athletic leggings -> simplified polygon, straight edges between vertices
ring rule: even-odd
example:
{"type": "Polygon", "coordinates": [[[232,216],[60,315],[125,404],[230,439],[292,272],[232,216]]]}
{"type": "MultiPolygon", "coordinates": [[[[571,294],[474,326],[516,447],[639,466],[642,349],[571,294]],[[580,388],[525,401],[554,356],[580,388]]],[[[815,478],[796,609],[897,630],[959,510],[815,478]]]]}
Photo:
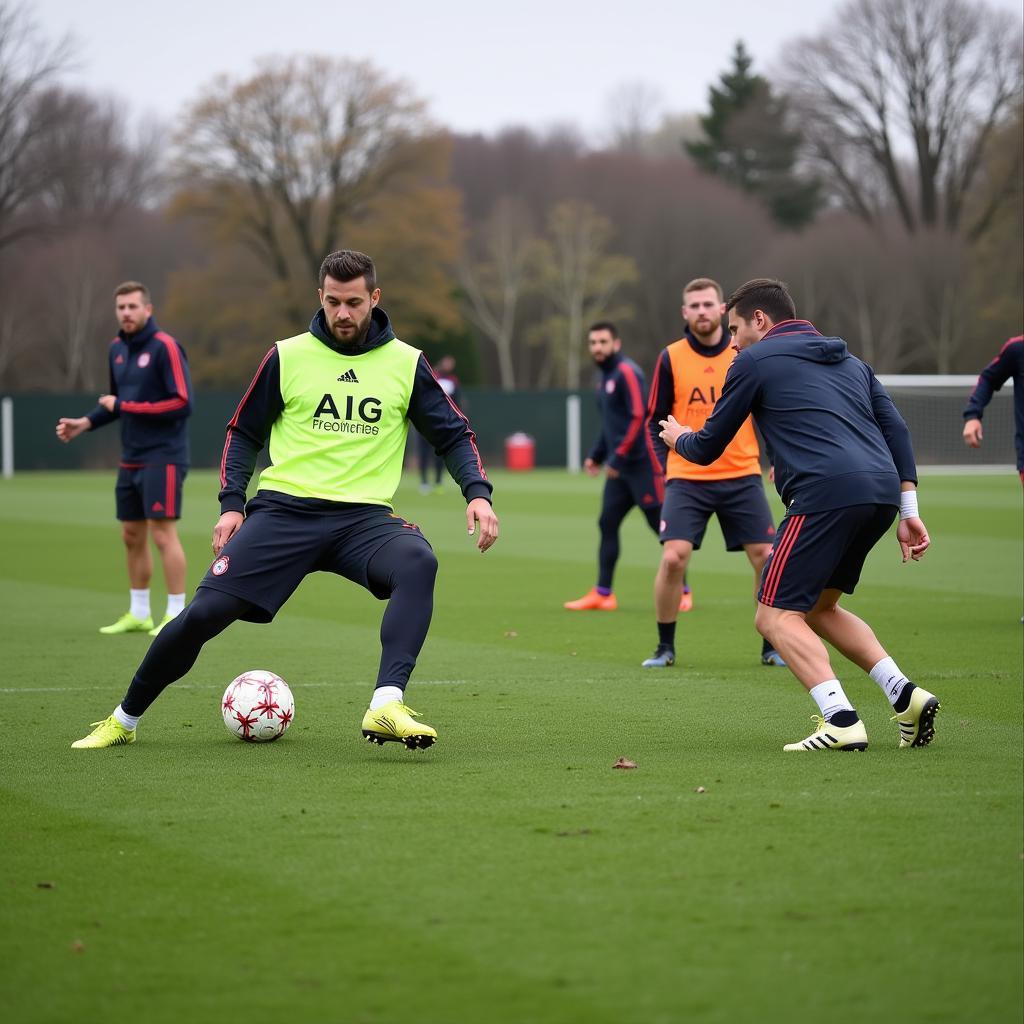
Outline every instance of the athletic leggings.
{"type": "MultiPolygon", "coordinates": [[[[598,523],[600,532],[598,586],[611,589],[615,567],[620,555],[620,542],[619,533],[621,524],[634,505],[631,496],[624,490],[611,497],[604,499],[598,523]]],[[[656,506],[651,508],[639,508],[652,530],[658,536],[660,525],[660,507],[656,506]]]]}
{"type": "MultiPolygon", "coordinates": [[[[370,584],[389,595],[380,630],[382,652],[376,686],[397,686],[404,690],[426,637],[432,615],[434,585],[438,563],[431,549],[418,538],[400,536],[388,542],[371,557],[367,570],[370,584]]],[[[165,626],[154,640],[121,702],[122,708],[127,715],[141,716],[167,686],[184,676],[193,666],[203,645],[245,614],[253,606],[248,601],[210,588],[200,587],[186,609],[165,626]]]]}

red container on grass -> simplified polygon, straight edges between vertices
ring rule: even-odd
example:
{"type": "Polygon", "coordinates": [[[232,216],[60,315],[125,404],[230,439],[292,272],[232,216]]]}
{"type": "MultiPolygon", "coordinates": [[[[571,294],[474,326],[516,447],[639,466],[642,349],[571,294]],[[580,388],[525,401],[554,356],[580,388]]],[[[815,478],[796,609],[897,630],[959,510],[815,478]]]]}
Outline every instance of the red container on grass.
{"type": "Polygon", "coordinates": [[[507,469],[515,471],[524,471],[533,470],[535,463],[535,441],[531,436],[522,432],[518,432],[505,439],[505,465],[507,469]]]}

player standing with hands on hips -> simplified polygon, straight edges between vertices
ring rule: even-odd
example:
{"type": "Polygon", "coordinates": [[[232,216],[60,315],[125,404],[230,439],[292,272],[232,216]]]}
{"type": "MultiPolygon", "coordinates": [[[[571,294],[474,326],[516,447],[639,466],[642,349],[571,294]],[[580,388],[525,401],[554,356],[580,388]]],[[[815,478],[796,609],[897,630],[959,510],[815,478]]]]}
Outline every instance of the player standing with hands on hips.
{"type": "Polygon", "coordinates": [[[271,346],[229,424],[221,465],[221,515],[213,531],[214,560],[187,609],[156,638],[115,712],[72,747],[100,748],[135,742],[137,721],[162,691],[191,669],[203,644],[238,619],[268,623],[308,573],[323,571],[346,577],[388,603],[380,626],[381,656],[376,686],[362,725],[363,736],[374,742],[399,741],[410,749],[430,747],[438,734],[404,704],[404,691],[430,625],[437,559],[419,528],[393,513],[391,501],[399,483],[410,421],[441,454],[467,500],[466,525],[483,553],[498,537],[498,522],[490,503],[491,492],[468,421],[446,395],[421,352],[396,338],[386,313],[378,305],[380,296],[373,260],[361,253],[344,249],[326,257],[319,272],[319,309],[306,332],[271,346]],[[246,504],[246,493],[259,451],[269,442],[271,465],[261,474],[257,495],[246,504]]]}
{"type": "Polygon", "coordinates": [[[108,350],[110,393],[100,396],[97,407],[81,418],[62,417],[55,428],[58,439],[68,443],[83,433],[120,420],[122,451],[115,493],[117,518],[121,521],[130,587],[130,609],[115,622],[99,630],[108,636],[142,631],[154,636],[185,607],[186,559],[175,525],[181,514],[183,484],[189,464],[187,421],[192,409],[191,382],[186,354],[176,340],[156,327],[148,288],[138,281],[127,281],[115,288],[115,311],[121,329],[108,350]],[[161,557],[168,594],[166,616],[154,628],[150,606],[151,557],[148,542],[151,536],[161,557]]]}
{"type": "Polygon", "coordinates": [[[715,460],[751,413],[773,456],[776,486],[787,508],[761,578],[755,625],[777,650],[820,708],[819,726],[808,738],[785,746],[784,750],[866,750],[868,733],[832,669],[823,638],[872,677],[888,697],[900,727],[900,747],[920,747],[932,741],[939,702],[934,695],[908,680],[865,622],[839,606],[840,595],[854,592],[866,557],[899,513],[898,539],[904,561],[921,559],[931,542],[918,513],[915,464],[909,430],[886,391],[866,364],[849,354],[844,340],[822,336],[809,322],[797,319],[793,301],[782,281],[757,278],[741,286],[726,301],[729,329],[738,352],[712,416],[697,433],[682,426],[672,417],[661,422],[661,439],[680,456],[701,465],[715,460]]]}

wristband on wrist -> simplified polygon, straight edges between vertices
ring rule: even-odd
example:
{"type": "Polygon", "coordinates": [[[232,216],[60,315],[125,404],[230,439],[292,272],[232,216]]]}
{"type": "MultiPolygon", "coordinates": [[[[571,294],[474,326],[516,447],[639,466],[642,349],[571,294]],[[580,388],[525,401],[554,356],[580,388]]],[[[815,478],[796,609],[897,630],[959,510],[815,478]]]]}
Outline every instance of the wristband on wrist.
{"type": "Polygon", "coordinates": [[[918,506],[918,500],[916,490],[901,491],[900,504],[900,520],[919,517],[918,506]]]}

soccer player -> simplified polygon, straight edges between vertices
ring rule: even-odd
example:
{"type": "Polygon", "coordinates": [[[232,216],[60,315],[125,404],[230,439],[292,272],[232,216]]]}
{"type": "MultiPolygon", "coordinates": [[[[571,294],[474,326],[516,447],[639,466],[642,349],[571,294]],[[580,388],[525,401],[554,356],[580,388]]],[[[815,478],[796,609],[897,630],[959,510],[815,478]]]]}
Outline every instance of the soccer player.
{"type": "MultiPolygon", "coordinates": [[[[708,466],[692,465],[659,444],[659,423],[669,415],[698,430],[712,412],[735,354],[723,326],[724,306],[720,284],[710,278],[698,278],[685,285],[681,313],[687,326],[683,337],[662,350],[657,361],[648,404],[648,435],[651,451],[663,464],[666,480],[660,525],[662,556],[655,580],[654,592],[658,639],[654,654],[641,664],[646,668],[664,668],[674,665],[676,620],[681,588],[693,550],[699,550],[711,514],[717,515],[728,552],[744,550],[753,570],[753,594],[776,532],[764,489],[758,442],[751,422],[746,422],[718,459],[708,466]]],[[[772,667],[784,664],[780,656],[764,639],[761,650],[761,663],[772,667]]]]}
{"type": "MultiPolygon", "coordinates": [[[[435,452],[430,443],[422,434],[417,433],[418,458],[421,480],[420,491],[425,494],[430,493],[432,489],[438,493],[442,490],[442,471],[444,467],[444,459],[435,452]],[[433,486],[429,480],[433,474],[433,486]]],[[[459,380],[454,373],[456,363],[454,357],[445,354],[438,362],[434,370],[438,382],[453,404],[461,408],[462,404],[459,380]]]]}
{"type": "Polygon", "coordinates": [[[126,281],[115,288],[115,313],[121,329],[109,348],[109,393],[100,396],[97,407],[83,417],[59,418],[55,435],[66,444],[85,432],[120,420],[122,452],[116,486],[116,515],[122,526],[130,588],[129,610],[115,622],[98,630],[107,636],[144,631],[155,637],[185,606],[186,557],[175,526],[181,515],[183,486],[189,463],[187,420],[193,406],[187,355],[175,339],[157,327],[148,289],[138,281],[126,281]],[[168,597],[165,617],[155,626],[151,615],[150,586],[153,567],[149,544],[151,538],[161,557],[168,597]]]}
{"type": "Polygon", "coordinates": [[[1008,340],[1002,347],[996,357],[981,372],[963,413],[964,420],[963,437],[966,444],[973,448],[980,448],[983,437],[982,420],[983,411],[996,391],[1009,379],[1013,379],[1014,393],[1015,439],[1017,467],[1021,480],[1024,485],[1024,336],[1018,336],[1008,340]]]}
{"type": "Polygon", "coordinates": [[[307,331],[270,347],[228,426],[221,466],[221,515],[213,531],[214,560],[187,609],[158,635],[114,712],[72,747],[101,748],[135,742],[137,721],[167,685],[182,677],[193,665],[203,644],[238,619],[268,623],[309,572],[324,571],[345,577],[388,603],[380,628],[382,652],[376,686],[362,722],[362,734],[371,742],[401,741],[410,749],[430,747],[438,734],[404,704],[404,692],[431,620],[437,560],[420,529],[394,513],[390,502],[400,480],[409,422],[432,441],[467,499],[466,526],[482,553],[496,541],[499,525],[490,503],[491,492],[468,421],[446,395],[421,352],[396,338],[387,315],[378,305],[380,294],[371,258],[345,249],[325,258],[319,273],[320,306],[307,331]],[[247,489],[259,452],[269,442],[271,465],[262,472],[256,496],[246,504],[247,489]]]}
{"type": "Polygon", "coordinates": [[[726,302],[729,329],[738,352],[715,410],[701,430],[694,432],[671,417],[662,422],[661,438],[679,456],[700,466],[714,463],[752,414],[775,460],[775,484],[787,508],[761,579],[755,623],[807,689],[821,712],[816,730],[803,740],[783,746],[785,751],[864,750],[868,743],[867,731],[833,671],[823,639],[868,673],[889,699],[899,723],[900,747],[920,747],[932,741],[939,702],[933,694],[911,682],[880,644],[868,623],[838,606],[842,593],[854,593],[866,556],[899,514],[897,537],[904,559],[920,560],[931,542],[917,507],[916,470],[909,429],[868,365],[850,355],[843,339],[822,336],[809,322],[797,319],[794,303],[782,281],[755,279],[739,287],[726,302]]]}
{"type": "Polygon", "coordinates": [[[652,530],[657,534],[663,485],[661,468],[649,453],[644,434],[646,388],[643,373],[635,362],[621,353],[622,342],[616,326],[609,321],[600,321],[589,327],[588,348],[600,375],[596,393],[601,425],[600,432],[584,462],[584,469],[590,476],[598,476],[601,466],[605,465],[605,480],[599,524],[600,536],[597,583],[586,595],[563,604],[567,610],[615,610],[618,603],[613,591],[614,570],[620,554],[619,527],[632,508],[639,507],[652,530]]]}

